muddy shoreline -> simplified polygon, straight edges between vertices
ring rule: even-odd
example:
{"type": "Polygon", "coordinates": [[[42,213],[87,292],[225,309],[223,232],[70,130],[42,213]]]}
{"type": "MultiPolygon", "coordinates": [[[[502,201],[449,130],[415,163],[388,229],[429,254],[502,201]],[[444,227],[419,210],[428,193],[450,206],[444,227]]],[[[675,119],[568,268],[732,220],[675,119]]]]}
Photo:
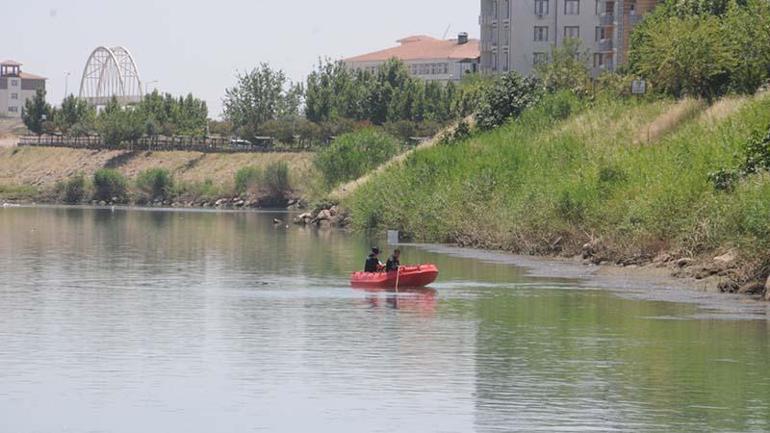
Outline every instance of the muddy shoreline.
{"type": "Polygon", "coordinates": [[[762,296],[727,293],[722,293],[718,284],[725,279],[715,276],[702,279],[674,275],[671,268],[654,265],[636,266],[620,266],[607,263],[598,265],[585,263],[579,258],[567,258],[518,255],[502,251],[475,249],[450,245],[434,244],[405,244],[429,251],[457,257],[470,258],[493,263],[506,264],[524,269],[527,275],[534,278],[563,279],[571,282],[582,288],[608,290],[620,296],[643,300],[693,304],[699,307],[705,317],[712,318],[740,320],[766,320],[770,315],[770,304],[762,300],[762,296]]]}

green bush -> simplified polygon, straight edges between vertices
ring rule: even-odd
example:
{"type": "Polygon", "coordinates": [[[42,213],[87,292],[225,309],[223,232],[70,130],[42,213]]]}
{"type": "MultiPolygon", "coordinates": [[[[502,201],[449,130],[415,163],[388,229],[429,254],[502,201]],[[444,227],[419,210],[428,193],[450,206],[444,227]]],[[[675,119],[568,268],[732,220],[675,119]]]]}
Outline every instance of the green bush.
{"type": "Polygon", "coordinates": [[[63,202],[70,204],[77,204],[82,202],[86,194],[86,183],[85,178],[82,174],[78,174],[65,181],[63,188],[63,202]]]}
{"type": "Polygon", "coordinates": [[[289,173],[288,164],[284,161],[278,161],[268,165],[265,170],[263,180],[265,188],[272,197],[282,197],[290,190],[289,173]]]}
{"type": "Polygon", "coordinates": [[[351,133],[341,135],[327,148],[318,153],[314,162],[325,178],[327,185],[332,186],[357,178],[388,160],[399,152],[401,146],[397,139],[373,128],[367,128],[351,133]]]}
{"type": "Polygon", "coordinates": [[[480,103],[480,107],[476,117],[479,128],[483,130],[493,129],[503,125],[509,118],[517,118],[528,108],[538,101],[542,93],[542,87],[538,80],[532,77],[523,77],[518,73],[514,71],[498,78],[493,85],[486,90],[480,103]]]}
{"type": "Polygon", "coordinates": [[[631,70],[649,80],[654,88],[677,97],[685,95],[696,96],[712,99],[728,92],[753,94],[770,76],[770,32],[767,27],[770,17],[770,3],[763,0],[744,0],[733,3],[721,0],[717,2],[701,0],[685,2],[670,1],[656,8],[632,33],[629,61],[631,70]]]}
{"type": "Polygon", "coordinates": [[[247,166],[238,170],[235,175],[235,190],[237,194],[243,194],[258,187],[262,179],[262,172],[258,167],[252,166],[247,166]]]}
{"type": "Polygon", "coordinates": [[[144,195],[147,200],[166,200],[170,198],[173,187],[173,178],[171,174],[167,169],[159,168],[152,168],[141,172],[138,176],[136,182],[137,187],[144,195]]]}
{"type": "Polygon", "coordinates": [[[111,202],[109,201],[125,202],[127,198],[127,182],[125,178],[119,171],[112,169],[101,169],[96,171],[93,177],[94,193],[93,198],[96,200],[111,202]]]}

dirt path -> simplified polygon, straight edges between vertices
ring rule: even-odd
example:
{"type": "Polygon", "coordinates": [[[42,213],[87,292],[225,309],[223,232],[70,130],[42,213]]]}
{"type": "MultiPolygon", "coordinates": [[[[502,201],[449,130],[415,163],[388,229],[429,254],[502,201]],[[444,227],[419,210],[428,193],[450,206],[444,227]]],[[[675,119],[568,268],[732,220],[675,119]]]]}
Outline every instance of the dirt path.
{"type": "Polygon", "coordinates": [[[16,147],[15,146],[17,145],[18,138],[14,136],[0,136],[0,148],[16,147]]]}

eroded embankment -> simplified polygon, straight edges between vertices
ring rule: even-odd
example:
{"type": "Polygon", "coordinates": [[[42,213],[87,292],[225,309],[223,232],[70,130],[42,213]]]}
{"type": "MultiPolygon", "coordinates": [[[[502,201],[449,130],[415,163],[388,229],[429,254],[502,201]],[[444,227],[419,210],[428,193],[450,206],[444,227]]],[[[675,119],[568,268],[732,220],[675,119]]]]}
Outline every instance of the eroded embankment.
{"type": "Polygon", "coordinates": [[[583,256],[590,263],[612,263],[628,266],[657,266],[669,268],[673,273],[709,281],[727,291],[763,293],[770,262],[770,178],[764,173],[743,180],[733,192],[716,191],[708,175],[721,168],[735,168],[747,141],[759,131],[766,131],[770,125],[770,98],[763,94],[748,98],[728,98],[710,106],[700,101],[605,101],[586,107],[576,102],[568,111],[561,100],[557,110],[547,106],[533,108],[518,120],[495,131],[479,134],[465,141],[421,150],[371,177],[344,201],[358,228],[398,229],[415,241],[456,243],[461,245],[539,255],[583,256]],[[564,111],[574,113],[564,119],[564,111]]]}
{"type": "Polygon", "coordinates": [[[100,168],[112,168],[118,170],[130,181],[134,180],[140,172],[152,168],[163,168],[169,170],[178,184],[210,184],[212,190],[219,191],[223,196],[232,194],[235,172],[244,167],[253,166],[263,170],[268,166],[279,161],[287,163],[293,193],[301,196],[312,187],[308,174],[312,169],[312,153],[245,153],[225,154],[190,152],[164,152],[108,150],[94,150],[36,147],[0,148],[0,189],[5,199],[27,199],[46,198],[57,183],[80,173],[89,178],[100,168]]]}

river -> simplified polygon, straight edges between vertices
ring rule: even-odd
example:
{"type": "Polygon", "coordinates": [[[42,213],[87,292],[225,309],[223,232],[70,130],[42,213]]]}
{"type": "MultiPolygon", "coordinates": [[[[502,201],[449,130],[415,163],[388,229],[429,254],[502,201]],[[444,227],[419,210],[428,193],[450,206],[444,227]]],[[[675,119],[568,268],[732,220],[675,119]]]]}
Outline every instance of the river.
{"type": "Polygon", "coordinates": [[[348,286],[347,273],[362,266],[370,241],[356,235],[273,224],[273,218],[287,219],[286,214],[32,207],[0,209],[0,432],[115,432],[119,433],[306,432],[770,432],[770,328],[764,314],[726,318],[701,304],[626,295],[624,289],[599,288],[568,278],[531,275],[527,270],[501,261],[416,246],[404,246],[403,262],[434,262],[442,272],[432,289],[392,294],[354,290],[348,286]]]}

